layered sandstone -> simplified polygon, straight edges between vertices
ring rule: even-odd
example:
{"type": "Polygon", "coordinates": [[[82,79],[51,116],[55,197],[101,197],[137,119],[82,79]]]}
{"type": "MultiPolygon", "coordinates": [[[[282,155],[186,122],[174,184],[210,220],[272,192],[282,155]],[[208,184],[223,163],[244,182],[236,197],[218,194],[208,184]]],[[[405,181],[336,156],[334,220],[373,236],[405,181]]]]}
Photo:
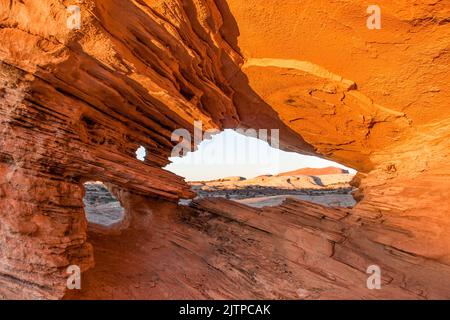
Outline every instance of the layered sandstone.
{"type": "Polygon", "coordinates": [[[433,262],[367,238],[366,233],[371,230],[347,208],[332,209],[302,201],[290,199],[279,206],[260,209],[251,208],[230,200],[215,198],[194,201],[189,207],[179,207],[148,198],[140,207],[148,212],[149,218],[145,231],[132,228],[125,231],[119,236],[113,236],[91,233],[90,238],[96,250],[96,267],[86,272],[84,276],[82,289],[68,292],[66,299],[390,299],[436,299],[449,298],[450,272],[447,265],[433,262]],[[366,285],[367,277],[366,268],[374,263],[382,269],[382,290],[368,290],[366,285]]]}
{"type": "Polygon", "coordinates": [[[155,274],[161,286],[147,297],[165,298],[157,292],[170,292],[166,298],[181,297],[416,298],[450,298],[450,205],[449,201],[450,93],[450,8],[448,0],[378,2],[382,10],[382,30],[366,29],[366,4],[355,0],[317,2],[212,0],[87,0],[80,3],[82,22],[80,30],[67,28],[69,1],[47,0],[0,0],[0,298],[61,298],[66,292],[67,266],[77,264],[86,272],[90,297],[116,297],[101,289],[102,270],[111,270],[110,276],[126,293],[134,282],[155,280],[147,277],[155,274]],[[176,207],[177,200],[196,196],[181,178],[162,169],[175,143],[170,139],[174,129],[185,128],[193,132],[193,120],[202,120],[204,130],[242,127],[280,129],[281,148],[333,159],[360,172],[353,181],[359,202],[352,210],[332,209],[298,202],[285,204],[268,212],[240,205],[203,200],[187,210],[176,207]],[[121,201],[129,219],[130,230],[112,239],[91,233],[89,242],[83,202],[83,181],[104,181],[121,201]],[[385,289],[373,293],[363,286],[367,264],[379,264],[385,272],[385,289]],[[143,268],[142,278],[126,278],[134,269],[114,262],[125,261],[127,255],[136,261],[134,268],[143,268]],[[211,282],[226,268],[223,286],[203,288],[200,284],[211,282]],[[148,155],[144,162],[134,159],[137,147],[144,146],[148,155]],[[149,248],[170,244],[174,250],[155,253],[149,248]],[[180,275],[187,273],[194,279],[192,284],[180,275]],[[253,250],[240,254],[248,244],[253,250]],[[151,264],[155,256],[161,265],[151,264]],[[93,250],[98,258],[95,269],[93,250]]]}

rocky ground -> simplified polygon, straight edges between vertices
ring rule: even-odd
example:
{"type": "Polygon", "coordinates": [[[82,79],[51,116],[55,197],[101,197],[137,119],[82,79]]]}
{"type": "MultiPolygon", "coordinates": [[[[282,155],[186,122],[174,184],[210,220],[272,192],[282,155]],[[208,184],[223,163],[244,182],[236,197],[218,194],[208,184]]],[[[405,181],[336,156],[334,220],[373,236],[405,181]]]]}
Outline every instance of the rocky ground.
{"type": "Polygon", "coordinates": [[[120,224],[124,217],[124,210],[117,198],[113,196],[102,182],[88,182],[84,184],[85,194],[83,201],[85,208],[85,212],[91,229],[96,229],[99,231],[104,228],[111,229],[120,224]]]}

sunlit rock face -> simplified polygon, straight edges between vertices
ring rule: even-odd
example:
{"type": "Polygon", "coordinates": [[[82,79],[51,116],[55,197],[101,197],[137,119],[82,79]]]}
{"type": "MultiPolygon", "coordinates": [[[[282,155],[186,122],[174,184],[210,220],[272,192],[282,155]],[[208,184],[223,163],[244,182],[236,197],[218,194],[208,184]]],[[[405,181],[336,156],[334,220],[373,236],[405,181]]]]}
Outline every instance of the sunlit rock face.
{"type": "MultiPolygon", "coordinates": [[[[69,3],[54,0],[0,1],[0,296],[4,298],[62,298],[66,293],[67,266],[78,265],[88,280],[82,291],[87,296],[90,288],[106,287],[117,293],[132,285],[124,274],[137,271],[115,264],[116,281],[106,284],[98,271],[134,249],[117,237],[114,256],[107,256],[109,241],[94,233],[91,243],[87,240],[87,224],[83,207],[84,181],[104,181],[114,192],[132,221],[123,241],[132,238],[144,247],[177,242],[178,258],[163,250],[158,252],[159,263],[182,264],[181,256],[191,263],[192,283],[177,287],[174,277],[185,265],[161,273],[158,265],[145,265],[146,275],[154,276],[147,288],[169,292],[168,297],[139,290],[134,297],[170,298],[175,297],[215,297],[378,298],[450,298],[450,203],[448,153],[450,145],[450,47],[450,8],[447,1],[426,1],[412,5],[407,1],[380,1],[382,26],[378,31],[366,28],[367,7],[357,0],[316,2],[288,1],[137,0],[133,1],[113,0],[84,1],[80,6],[81,18],[80,30],[68,28],[69,3]],[[163,170],[174,144],[170,136],[175,129],[185,128],[192,132],[194,120],[202,120],[204,130],[242,127],[280,129],[281,148],[324,156],[360,171],[353,183],[359,187],[357,205],[346,212],[294,202],[276,209],[295,213],[271,218],[276,224],[253,244],[258,256],[241,243],[218,250],[213,244],[225,233],[232,242],[240,234],[226,229],[254,217],[263,225],[265,215],[241,205],[203,201],[182,209],[175,206],[180,198],[193,198],[193,192],[180,177],[163,170]],[[383,290],[368,290],[365,286],[367,266],[376,264],[382,268],[383,290]],[[229,286],[215,292],[213,285],[205,292],[197,283],[212,283],[201,277],[215,277],[211,265],[228,279],[229,286]],[[279,261],[289,261],[287,268],[294,277],[283,282],[273,281],[271,270],[279,270],[279,261]],[[221,228],[204,220],[225,215],[216,206],[229,207],[228,217],[218,219],[221,228]],[[249,277],[238,276],[243,265],[252,271],[254,286],[247,287],[249,277]],[[148,153],[144,162],[135,159],[135,150],[143,145],[148,153]],[[162,224],[157,241],[150,235],[152,223],[162,224]],[[183,234],[191,236],[191,243],[172,239],[183,234]],[[232,260],[234,251],[249,259],[232,260]],[[161,218],[153,205],[168,213],[161,218]],[[100,253],[94,267],[93,249],[100,253]],[[312,271],[318,278],[305,282],[312,271]],[[258,284],[264,284],[264,290],[257,291],[258,284]],[[161,290],[161,284],[174,290],[161,290]],[[163,230],[178,230],[175,235],[163,230]]],[[[149,259],[149,250],[135,250],[136,261],[149,259]]],[[[252,227],[243,230],[249,237],[258,230],[252,227]]]]}

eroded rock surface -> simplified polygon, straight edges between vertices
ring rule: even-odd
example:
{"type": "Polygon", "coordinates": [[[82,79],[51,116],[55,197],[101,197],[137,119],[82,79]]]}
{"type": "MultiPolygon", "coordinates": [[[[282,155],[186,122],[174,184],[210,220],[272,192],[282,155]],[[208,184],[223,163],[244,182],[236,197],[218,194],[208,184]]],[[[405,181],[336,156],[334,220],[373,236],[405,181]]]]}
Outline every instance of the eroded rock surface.
{"type": "Polygon", "coordinates": [[[358,218],[348,209],[332,209],[293,199],[289,199],[278,207],[256,209],[225,199],[214,198],[195,201],[188,207],[177,207],[149,199],[141,205],[156,209],[150,213],[151,219],[146,233],[132,228],[125,231],[119,236],[108,236],[94,233],[88,235],[96,250],[96,267],[84,273],[82,291],[72,290],[66,295],[66,299],[262,299],[376,299],[389,298],[404,299],[449,298],[450,268],[444,264],[436,263],[383,244],[368,240],[365,234],[368,230],[358,218]],[[367,277],[366,268],[374,263],[382,269],[382,290],[368,290],[366,285],[367,277]]]}
{"type": "Polygon", "coordinates": [[[401,298],[449,298],[450,230],[449,151],[450,143],[450,29],[448,0],[425,1],[411,5],[410,1],[377,1],[382,10],[382,30],[366,29],[366,5],[356,0],[317,2],[313,1],[205,0],[87,0],[80,3],[82,22],[80,30],[67,28],[69,1],[47,0],[0,0],[0,298],[62,298],[66,292],[66,269],[70,264],[80,265],[93,289],[86,294],[91,297],[111,297],[110,285],[95,285],[113,279],[125,294],[131,292],[127,276],[139,266],[144,268],[140,281],[159,282],[164,290],[146,293],[151,297],[198,297],[401,298]],[[219,210],[216,202],[202,202],[190,210],[204,213],[176,219],[181,214],[175,204],[180,199],[196,196],[180,177],[163,170],[175,142],[170,141],[173,130],[183,128],[193,131],[193,120],[201,120],[205,130],[241,127],[279,129],[282,149],[320,155],[359,170],[356,180],[358,204],[349,212],[296,202],[286,210],[285,204],[267,213],[240,205],[225,203],[226,213],[219,210]],[[130,230],[115,238],[93,234],[88,242],[87,224],[83,207],[83,182],[100,180],[108,184],[129,214],[130,230]],[[374,292],[364,288],[364,269],[373,262],[383,267],[387,289],[374,292]],[[167,214],[151,220],[155,201],[168,210],[167,214]],[[137,147],[144,146],[148,154],[144,162],[134,159],[137,147]],[[250,245],[252,249],[243,263],[238,253],[250,245]],[[148,249],[171,243],[172,251],[148,249]],[[201,283],[217,283],[217,287],[202,287],[201,283]],[[254,228],[270,228],[269,232],[258,233],[254,228]],[[137,263],[125,266],[126,256],[137,263]],[[98,263],[94,269],[93,243],[98,263]],[[106,267],[112,273],[100,273],[106,267]]]}

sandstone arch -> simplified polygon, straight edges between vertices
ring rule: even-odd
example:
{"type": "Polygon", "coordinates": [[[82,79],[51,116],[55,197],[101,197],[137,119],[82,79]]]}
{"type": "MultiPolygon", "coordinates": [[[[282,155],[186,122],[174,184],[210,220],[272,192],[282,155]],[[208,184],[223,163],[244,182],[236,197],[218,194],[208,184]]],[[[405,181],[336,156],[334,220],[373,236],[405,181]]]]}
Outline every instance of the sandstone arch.
{"type": "MultiPolygon", "coordinates": [[[[365,26],[366,9],[356,0],[317,2],[178,0],[146,1],[94,0],[81,3],[82,23],[80,31],[66,28],[67,11],[62,2],[54,0],[0,1],[0,80],[2,84],[0,91],[0,296],[6,298],[61,298],[65,293],[66,266],[77,263],[84,271],[93,266],[94,258],[86,234],[86,224],[82,207],[82,180],[100,180],[115,185],[141,205],[159,204],[162,208],[145,232],[134,228],[113,243],[124,245],[130,238],[144,247],[155,240],[150,231],[161,236],[156,243],[177,249],[172,254],[157,253],[164,266],[183,258],[193,264],[192,270],[179,265],[169,273],[146,269],[158,282],[179,290],[181,297],[392,298],[450,298],[450,238],[448,160],[450,121],[449,50],[450,36],[447,1],[434,1],[410,7],[407,2],[380,1],[384,22],[381,30],[368,30],[365,26]],[[194,120],[203,120],[204,130],[243,127],[280,129],[282,148],[323,156],[358,169],[359,203],[350,212],[334,211],[300,202],[286,203],[275,210],[286,214],[286,219],[277,219],[274,212],[256,211],[230,203],[195,202],[191,209],[174,208],[178,199],[194,196],[182,179],[163,170],[173,144],[170,140],[171,131],[180,128],[192,129],[194,120]],[[364,289],[365,267],[375,262],[385,270],[384,290],[375,292],[364,289]],[[203,278],[212,279],[219,274],[224,285],[215,291],[199,284],[203,278]],[[135,159],[134,151],[143,144],[151,156],[144,163],[135,159]],[[243,254],[243,248],[250,248],[246,262],[232,259],[232,253],[243,254]],[[267,217],[271,224],[251,225],[255,215],[267,217]],[[181,281],[176,277],[188,273],[199,281],[181,281]],[[247,243],[232,236],[246,234],[247,243]],[[183,233],[195,240],[183,242],[183,233]],[[231,208],[224,213],[219,206],[231,208]]],[[[94,268],[88,283],[96,288],[94,268]]],[[[109,242],[93,237],[100,248],[109,242]]]]}

